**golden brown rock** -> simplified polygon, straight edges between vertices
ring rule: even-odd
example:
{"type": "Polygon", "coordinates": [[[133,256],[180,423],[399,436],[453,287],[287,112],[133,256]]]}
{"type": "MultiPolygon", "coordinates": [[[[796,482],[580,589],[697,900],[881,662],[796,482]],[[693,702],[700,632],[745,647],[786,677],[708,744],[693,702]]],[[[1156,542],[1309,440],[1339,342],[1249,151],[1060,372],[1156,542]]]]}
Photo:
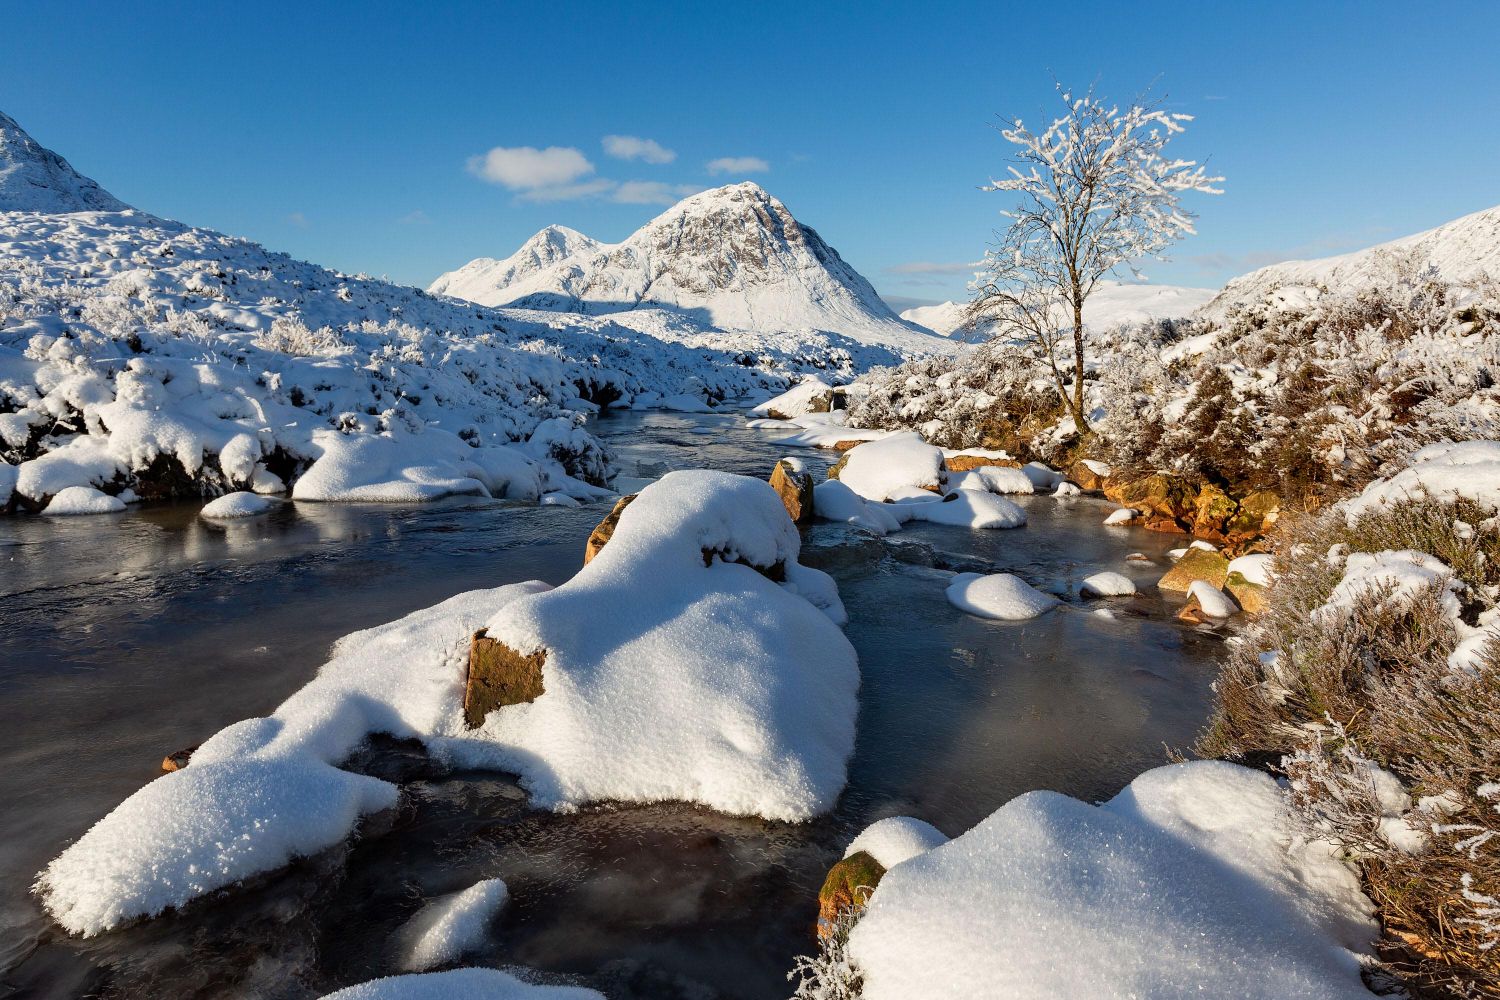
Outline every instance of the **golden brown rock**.
{"type": "Polygon", "coordinates": [[[878,885],[887,870],[867,852],[859,851],[836,863],[827,876],[818,896],[819,906],[818,935],[824,938],[831,931],[840,913],[852,907],[863,907],[869,892],[878,885]]]}
{"type": "Polygon", "coordinates": [[[1228,524],[1238,509],[1236,502],[1216,486],[1204,484],[1195,499],[1195,510],[1193,532],[1196,536],[1216,540],[1222,540],[1228,524]]]}
{"type": "Polygon", "coordinates": [[[169,754],[161,761],[161,772],[168,773],[180,770],[186,767],[190,761],[192,755],[198,747],[194,745],[169,754]]]}
{"type": "Polygon", "coordinates": [[[1023,464],[1012,458],[993,458],[982,455],[966,454],[945,456],[944,465],[948,472],[962,472],[984,467],[1001,467],[1020,468],[1023,464]]]}
{"type": "Polygon", "coordinates": [[[620,498],[609,513],[592,532],[587,540],[584,559],[584,565],[588,564],[606,544],[612,536],[621,515],[628,505],[636,498],[637,494],[629,494],[620,498]]]}
{"type": "Polygon", "coordinates": [[[1157,473],[1143,478],[1126,482],[1117,482],[1112,478],[1105,484],[1105,495],[1116,503],[1142,511],[1149,520],[1168,519],[1191,525],[1197,491],[1181,477],[1157,473]]]}
{"type": "Polygon", "coordinates": [[[1105,477],[1096,472],[1082,459],[1073,463],[1066,471],[1067,478],[1085,491],[1099,491],[1104,489],[1105,483],[1105,477]]]}
{"type": "Polygon", "coordinates": [[[802,524],[812,520],[814,505],[814,484],[812,474],[804,470],[795,469],[786,459],[777,462],[768,481],[782,501],[794,523],[802,524]]]}
{"type": "Polygon", "coordinates": [[[1247,614],[1258,614],[1267,607],[1266,587],[1249,581],[1241,574],[1236,572],[1228,574],[1224,587],[1247,614]]]}
{"type": "Polygon", "coordinates": [[[1226,526],[1226,534],[1245,540],[1261,537],[1266,534],[1279,517],[1280,509],[1280,499],[1275,493],[1268,491],[1257,491],[1246,496],[1239,502],[1237,511],[1226,526]]]}
{"type": "Polygon", "coordinates": [[[464,704],[465,723],[470,728],[479,727],[489,713],[499,707],[533,701],[544,693],[542,670],[546,657],[545,650],[523,655],[500,641],[489,637],[485,629],[480,629],[471,640],[464,704]]]}
{"type": "Polygon", "coordinates": [[[1182,592],[1187,592],[1194,581],[1205,580],[1216,588],[1222,588],[1228,576],[1228,561],[1222,554],[1197,548],[1190,548],[1158,583],[1158,589],[1182,592]]]}

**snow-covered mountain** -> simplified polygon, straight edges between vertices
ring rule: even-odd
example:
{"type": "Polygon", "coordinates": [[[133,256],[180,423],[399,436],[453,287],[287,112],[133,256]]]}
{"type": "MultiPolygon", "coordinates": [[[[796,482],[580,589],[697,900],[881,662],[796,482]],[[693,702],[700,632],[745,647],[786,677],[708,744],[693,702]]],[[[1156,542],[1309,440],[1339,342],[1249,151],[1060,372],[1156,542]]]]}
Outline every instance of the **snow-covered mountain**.
{"type": "MultiPolygon", "coordinates": [[[[1098,285],[1086,303],[1084,319],[1086,327],[1103,331],[1122,324],[1189,316],[1217,294],[1214,290],[1188,287],[1105,281],[1098,285]]],[[[982,323],[978,329],[963,329],[965,303],[947,301],[936,305],[912,308],[901,313],[902,318],[940,334],[962,340],[977,341],[987,339],[989,332],[982,323]]]]}
{"type": "Polygon", "coordinates": [[[813,230],[795,219],[784,204],[753,183],[745,182],[703,192],[679,202],[619,244],[602,244],[562,227],[545,228],[505,261],[482,258],[439,277],[428,290],[485,304],[593,314],[616,313],[646,307],[667,308],[723,330],[765,332],[812,330],[841,334],[862,343],[884,345],[910,354],[944,350],[943,342],[895,315],[870,284],[813,230]]]}
{"type": "Polygon", "coordinates": [[[1231,280],[1204,310],[1206,315],[1221,316],[1233,305],[1260,301],[1273,293],[1290,300],[1300,300],[1321,288],[1347,292],[1388,278],[1393,262],[1408,260],[1435,269],[1439,276],[1451,284],[1467,284],[1483,273],[1500,280],[1500,206],[1469,214],[1433,229],[1354,252],[1315,260],[1291,261],[1267,266],[1231,280]]]}
{"type": "Polygon", "coordinates": [[[0,111],[0,212],[18,211],[55,213],[85,211],[123,211],[129,208],[89,178],[81,175],[62,157],[39,144],[12,119],[0,111]]]}
{"type": "MultiPolygon", "coordinates": [[[[299,261],[255,243],[128,209],[5,119],[0,176],[23,186],[0,205],[0,503],[40,504],[73,487],[155,496],[289,488],[298,499],[419,499],[456,491],[527,497],[560,491],[583,495],[609,475],[608,457],[580,417],[600,404],[703,410],[721,398],[784,390],[790,378],[812,372],[847,380],[869,363],[890,363],[892,352],[823,333],[731,334],[697,325],[685,316],[652,308],[608,316],[494,309],[299,261]]],[[[557,230],[532,249],[536,264],[583,243],[557,230]]]]}

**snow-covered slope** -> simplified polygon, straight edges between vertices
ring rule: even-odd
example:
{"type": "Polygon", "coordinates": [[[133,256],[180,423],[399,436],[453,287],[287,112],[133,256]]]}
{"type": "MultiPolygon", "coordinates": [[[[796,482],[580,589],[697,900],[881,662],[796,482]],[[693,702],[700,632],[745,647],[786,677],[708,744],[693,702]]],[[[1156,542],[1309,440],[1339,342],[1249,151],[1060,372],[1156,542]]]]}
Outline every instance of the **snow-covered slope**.
{"type": "MultiPolygon", "coordinates": [[[[842,338],[815,334],[736,335],[705,328],[678,314],[651,309],[605,317],[494,309],[304,263],[251,242],[126,209],[6,120],[0,177],[28,177],[28,203],[50,210],[0,211],[0,509],[17,494],[33,507],[73,485],[152,495],[291,490],[300,499],[420,499],[446,492],[481,492],[526,497],[553,490],[586,491],[578,477],[598,482],[608,475],[607,458],[579,416],[599,404],[704,406],[713,400],[786,388],[787,376],[812,371],[848,379],[856,373],[855,353],[890,355],[842,338]],[[114,206],[110,211],[70,211],[91,199],[114,206]]],[[[565,253],[571,237],[558,231],[555,250],[565,253]]]]}
{"type": "Polygon", "coordinates": [[[685,314],[702,323],[726,330],[765,332],[812,330],[834,332],[867,344],[885,345],[907,353],[928,353],[945,348],[942,342],[896,316],[865,279],[814,231],[797,221],[783,204],[754,183],[745,182],[703,192],[679,202],[619,244],[601,244],[554,226],[532,238],[517,254],[501,262],[483,258],[438,278],[429,290],[486,304],[603,314],[659,305],[685,314]],[[558,260],[547,256],[571,247],[573,251],[558,260]]]}
{"type": "Polygon", "coordinates": [[[19,211],[35,212],[122,211],[129,208],[91,180],[79,174],[61,156],[37,143],[12,119],[0,111],[0,212],[19,211]]]}
{"type": "Polygon", "coordinates": [[[1467,215],[1436,228],[1365,249],[1333,257],[1273,264],[1231,280],[1204,310],[1207,316],[1221,316],[1234,305],[1261,301],[1279,289],[1295,296],[1295,289],[1325,289],[1347,291],[1375,283],[1388,275],[1393,262],[1408,259],[1422,266],[1434,268],[1441,279],[1454,284],[1466,284],[1485,274],[1500,280],[1500,205],[1467,215]]]}
{"type": "MultiPolygon", "coordinates": [[[[1099,330],[1105,330],[1122,324],[1143,322],[1156,319],[1187,317],[1215,296],[1215,290],[1175,286],[1105,281],[1100,283],[1086,303],[1084,320],[1086,326],[1099,330]]],[[[977,330],[963,328],[965,303],[948,301],[936,305],[912,308],[901,313],[902,318],[945,336],[970,341],[987,339],[989,332],[983,323],[977,330]]]]}

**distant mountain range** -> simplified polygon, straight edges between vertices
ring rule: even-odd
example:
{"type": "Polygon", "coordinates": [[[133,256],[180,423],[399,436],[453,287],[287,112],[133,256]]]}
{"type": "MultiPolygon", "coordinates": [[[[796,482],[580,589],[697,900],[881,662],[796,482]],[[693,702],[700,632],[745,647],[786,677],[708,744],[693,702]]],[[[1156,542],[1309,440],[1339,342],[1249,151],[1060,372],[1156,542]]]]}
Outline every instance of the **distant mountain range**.
{"type": "Polygon", "coordinates": [[[615,313],[644,308],[660,308],[684,314],[702,324],[726,330],[771,332],[805,330],[837,333],[860,342],[890,347],[908,353],[930,353],[947,347],[927,329],[899,318],[867,281],[812,229],[799,222],[782,203],[756,184],[746,182],[705,191],[679,202],[618,244],[603,244],[571,229],[553,226],[539,232],[503,261],[482,257],[437,278],[428,291],[491,305],[592,314],[615,313]]]}
{"type": "Polygon", "coordinates": [[[53,213],[84,211],[123,211],[130,208],[90,179],[81,175],[61,156],[37,143],[12,119],[0,111],[0,211],[19,211],[53,213]]]}
{"type": "MultiPolygon", "coordinates": [[[[1106,281],[1098,285],[1086,303],[1084,320],[1086,327],[1103,330],[1123,324],[1168,318],[1187,317],[1218,294],[1212,289],[1106,281]]],[[[935,305],[912,308],[900,313],[904,319],[955,339],[973,342],[987,339],[992,331],[990,323],[979,323],[975,329],[964,327],[966,303],[949,301],[935,305]]],[[[1068,320],[1059,317],[1060,323],[1068,320]]]]}

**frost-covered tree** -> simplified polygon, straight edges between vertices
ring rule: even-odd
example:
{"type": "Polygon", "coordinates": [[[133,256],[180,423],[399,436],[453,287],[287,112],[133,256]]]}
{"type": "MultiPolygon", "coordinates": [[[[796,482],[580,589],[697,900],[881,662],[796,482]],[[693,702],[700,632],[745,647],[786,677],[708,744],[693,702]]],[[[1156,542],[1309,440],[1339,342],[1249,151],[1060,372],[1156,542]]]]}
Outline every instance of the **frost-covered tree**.
{"type": "Polygon", "coordinates": [[[1022,338],[1040,347],[1080,432],[1087,430],[1083,384],[1084,370],[1083,305],[1102,277],[1145,257],[1159,258],[1174,241],[1193,233],[1193,215],[1179,206],[1183,192],[1221,193],[1214,185],[1222,180],[1197,162],[1170,158],[1165,149],[1172,138],[1183,132],[1191,116],[1165,112],[1157,104],[1139,102],[1125,109],[1102,102],[1091,90],[1079,98],[1059,87],[1066,112],[1037,133],[1017,118],[999,129],[1014,148],[1006,179],[992,180],[983,190],[1019,194],[1017,207],[1003,213],[1012,222],[989,252],[974,284],[969,316],[993,321],[998,335],[1022,338]],[[1071,393],[1065,383],[1067,323],[1071,322],[1071,393]]]}

